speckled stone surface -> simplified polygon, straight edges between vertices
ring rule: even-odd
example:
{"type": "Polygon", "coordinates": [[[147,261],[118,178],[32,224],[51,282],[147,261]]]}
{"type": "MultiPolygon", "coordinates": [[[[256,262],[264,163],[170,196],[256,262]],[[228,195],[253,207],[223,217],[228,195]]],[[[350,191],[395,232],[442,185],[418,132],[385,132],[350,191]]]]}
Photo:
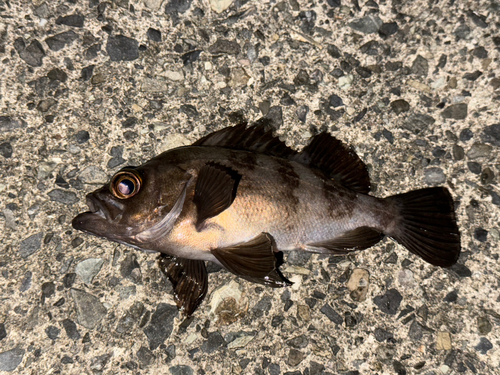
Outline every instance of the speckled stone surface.
{"type": "Polygon", "coordinates": [[[500,135],[500,3],[496,0],[413,0],[310,0],[264,1],[242,0],[118,0],[52,1],[0,0],[0,372],[26,374],[445,374],[492,374],[500,372],[499,159],[500,135]],[[272,118],[279,134],[291,147],[302,148],[313,134],[325,130],[352,146],[369,167],[374,195],[382,197],[430,185],[446,185],[454,196],[464,252],[452,269],[431,267],[388,238],[368,250],[343,258],[294,253],[282,270],[295,284],[287,289],[271,290],[242,280],[211,266],[209,296],[192,318],[186,321],[177,313],[169,284],[156,266],[156,257],[74,231],[70,219],[86,208],[83,198],[125,165],[141,163],[164,150],[190,143],[215,129],[264,116],[272,118]]]}

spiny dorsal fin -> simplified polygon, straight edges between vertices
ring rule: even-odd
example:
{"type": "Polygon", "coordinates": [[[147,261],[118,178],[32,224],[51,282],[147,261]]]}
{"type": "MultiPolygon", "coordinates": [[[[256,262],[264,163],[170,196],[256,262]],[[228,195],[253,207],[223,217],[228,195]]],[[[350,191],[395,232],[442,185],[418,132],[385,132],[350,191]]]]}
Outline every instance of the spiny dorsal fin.
{"type": "Polygon", "coordinates": [[[369,193],[370,189],[370,181],[368,172],[366,166],[363,162],[353,150],[326,132],[323,132],[314,137],[310,143],[303,149],[301,153],[291,157],[290,159],[305,165],[316,168],[320,170],[329,177],[338,181],[344,186],[357,192],[365,194],[369,193]]]}
{"type": "Polygon", "coordinates": [[[238,150],[244,150],[284,158],[289,158],[298,153],[285,145],[278,137],[273,136],[273,128],[270,124],[270,120],[263,118],[247,128],[246,122],[232,127],[228,127],[212,133],[193,143],[193,146],[205,146],[220,147],[238,150]]]}

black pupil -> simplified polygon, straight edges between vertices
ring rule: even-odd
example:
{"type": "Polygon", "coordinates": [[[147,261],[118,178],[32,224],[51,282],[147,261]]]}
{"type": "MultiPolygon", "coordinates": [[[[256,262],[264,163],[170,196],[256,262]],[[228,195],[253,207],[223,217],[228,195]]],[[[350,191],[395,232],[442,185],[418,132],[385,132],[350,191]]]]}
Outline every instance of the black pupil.
{"type": "Polygon", "coordinates": [[[135,183],[133,180],[129,179],[124,179],[119,182],[118,187],[119,192],[124,195],[129,195],[133,193],[135,188],[135,183]]]}

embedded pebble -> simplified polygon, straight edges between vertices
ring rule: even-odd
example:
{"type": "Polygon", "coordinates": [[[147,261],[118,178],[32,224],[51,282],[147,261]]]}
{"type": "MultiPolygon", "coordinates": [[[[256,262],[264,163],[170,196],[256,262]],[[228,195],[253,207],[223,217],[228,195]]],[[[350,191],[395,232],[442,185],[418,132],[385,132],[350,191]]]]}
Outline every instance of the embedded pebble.
{"type": "Polygon", "coordinates": [[[221,38],[218,38],[215,43],[211,45],[208,49],[208,51],[212,54],[216,55],[221,54],[226,54],[235,55],[240,53],[241,49],[240,45],[235,41],[221,38]]]}
{"type": "Polygon", "coordinates": [[[496,124],[485,127],[485,128],[481,137],[484,142],[493,144],[495,146],[500,147],[500,124],[496,124]]]}
{"type": "Polygon", "coordinates": [[[67,337],[74,341],[80,339],[80,334],[77,327],[76,323],[69,319],[64,319],[61,323],[66,333],[67,337]]]}
{"type": "Polygon", "coordinates": [[[343,319],[327,302],[320,310],[328,319],[334,323],[339,325],[343,323],[343,319]]]}
{"type": "Polygon", "coordinates": [[[395,289],[388,289],[384,295],[376,296],[372,301],[379,307],[381,311],[387,314],[394,315],[396,314],[401,302],[403,298],[399,292],[395,289]]]}
{"type": "Polygon", "coordinates": [[[352,272],[348,281],[346,285],[349,290],[351,291],[350,295],[353,300],[360,302],[365,300],[367,295],[370,283],[370,273],[366,269],[356,268],[352,272]]]}
{"type": "Polygon", "coordinates": [[[149,343],[149,349],[153,350],[160,346],[172,332],[174,318],[178,316],[177,306],[164,303],[160,303],[151,317],[149,324],[143,329],[149,343]]]}
{"type": "Polygon", "coordinates": [[[437,167],[429,167],[431,168],[426,168],[424,172],[424,181],[429,185],[439,185],[443,184],[446,180],[446,176],[441,168],[437,167]]]}
{"type": "Polygon", "coordinates": [[[76,305],[77,317],[78,323],[88,329],[94,329],[106,315],[107,311],[103,304],[100,302],[99,298],[84,291],[76,289],[71,289],[71,295],[76,305]]]}
{"type": "Polygon", "coordinates": [[[478,346],[477,344],[474,348],[483,355],[486,355],[489,350],[493,349],[493,345],[487,338],[483,337],[481,337],[478,346]]]}
{"type": "Polygon", "coordinates": [[[99,184],[97,185],[105,184],[108,180],[108,175],[100,168],[92,165],[87,167],[80,172],[78,177],[83,183],[90,184],[99,184]]]}
{"type": "Polygon", "coordinates": [[[202,345],[201,348],[203,352],[210,354],[214,352],[220,348],[221,347],[226,345],[226,343],[224,339],[220,333],[216,331],[214,332],[209,333],[208,338],[202,345]]]}
{"type": "Polygon", "coordinates": [[[26,258],[33,254],[40,249],[43,236],[43,232],[38,232],[40,233],[34,234],[23,240],[20,244],[19,250],[19,254],[22,258],[26,258]]]}
{"type": "Polygon", "coordinates": [[[13,150],[12,146],[10,142],[4,142],[0,144],[0,155],[1,155],[5,158],[9,158],[12,156],[13,150]]]}
{"type": "Polygon", "coordinates": [[[98,258],[91,258],[83,261],[77,264],[75,268],[75,272],[82,280],[85,284],[90,285],[93,279],[99,272],[105,260],[98,258]]]}
{"type": "Polygon", "coordinates": [[[78,38],[78,34],[71,30],[46,38],[45,41],[49,47],[52,51],[56,52],[62,49],[66,46],[71,44],[78,38]]]}
{"type": "Polygon", "coordinates": [[[492,146],[485,144],[478,143],[474,143],[471,147],[467,153],[467,157],[472,160],[474,160],[480,158],[485,158],[491,157],[492,150],[492,146]]]}
{"type": "Polygon", "coordinates": [[[461,120],[466,118],[468,113],[468,107],[466,103],[458,103],[460,104],[455,104],[451,105],[446,108],[441,112],[441,116],[446,119],[450,119],[461,120]]]}
{"type": "Polygon", "coordinates": [[[123,35],[118,35],[114,36],[109,36],[106,46],[106,51],[109,56],[111,61],[117,62],[120,61],[133,61],[139,57],[138,42],[134,39],[127,37],[123,35]]]}
{"type": "Polygon", "coordinates": [[[177,365],[169,368],[169,371],[171,375],[192,375],[194,374],[193,370],[190,366],[184,365],[177,365]]]}
{"type": "Polygon", "coordinates": [[[436,345],[436,349],[439,350],[450,350],[452,349],[451,336],[449,332],[439,331],[437,334],[436,345]]]}
{"type": "Polygon", "coordinates": [[[6,351],[0,353],[0,370],[10,372],[15,370],[19,365],[22,361],[25,353],[25,350],[19,347],[6,351]]]}
{"type": "Polygon", "coordinates": [[[233,2],[233,0],[210,0],[210,5],[211,9],[217,13],[221,13],[230,7],[233,2]]]}
{"type": "Polygon", "coordinates": [[[52,189],[48,194],[51,200],[60,203],[67,205],[71,205],[78,202],[79,200],[75,193],[71,191],[69,191],[58,189],[52,189]]]}
{"type": "Polygon", "coordinates": [[[380,28],[382,26],[383,22],[378,16],[374,15],[370,15],[365,17],[353,20],[347,25],[357,31],[362,32],[366,34],[376,33],[380,28]]]}
{"type": "Polygon", "coordinates": [[[40,67],[43,63],[43,59],[45,56],[45,52],[41,44],[37,39],[33,39],[27,47],[23,38],[17,38],[14,42],[14,47],[18,53],[20,58],[25,61],[29,65],[35,67],[40,67]]]}

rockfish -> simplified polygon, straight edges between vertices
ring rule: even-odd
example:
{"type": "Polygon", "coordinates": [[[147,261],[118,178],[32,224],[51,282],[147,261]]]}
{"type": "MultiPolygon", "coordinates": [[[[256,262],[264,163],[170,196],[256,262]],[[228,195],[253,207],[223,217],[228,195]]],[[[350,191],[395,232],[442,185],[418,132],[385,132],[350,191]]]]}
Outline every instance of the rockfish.
{"type": "Polygon", "coordinates": [[[292,250],[331,254],[344,254],[369,248],[387,235],[434,266],[448,267],[456,263],[461,251],[459,231],[456,222],[452,197],[445,187],[426,188],[384,198],[371,197],[369,175],[365,165],[352,149],[325,132],[316,135],[301,152],[294,151],[273,135],[272,127],[263,119],[251,126],[243,124],[212,132],[191,145],[168,150],[138,167],[128,166],[117,172],[106,185],[86,196],[89,211],[76,216],[71,224],[76,229],[142,250],[160,253],[159,266],[173,284],[176,304],[189,317],[204,299],[208,288],[206,261],[214,262],[241,278],[272,287],[283,287],[291,284],[278,269],[283,262],[283,252],[292,250]]]}

